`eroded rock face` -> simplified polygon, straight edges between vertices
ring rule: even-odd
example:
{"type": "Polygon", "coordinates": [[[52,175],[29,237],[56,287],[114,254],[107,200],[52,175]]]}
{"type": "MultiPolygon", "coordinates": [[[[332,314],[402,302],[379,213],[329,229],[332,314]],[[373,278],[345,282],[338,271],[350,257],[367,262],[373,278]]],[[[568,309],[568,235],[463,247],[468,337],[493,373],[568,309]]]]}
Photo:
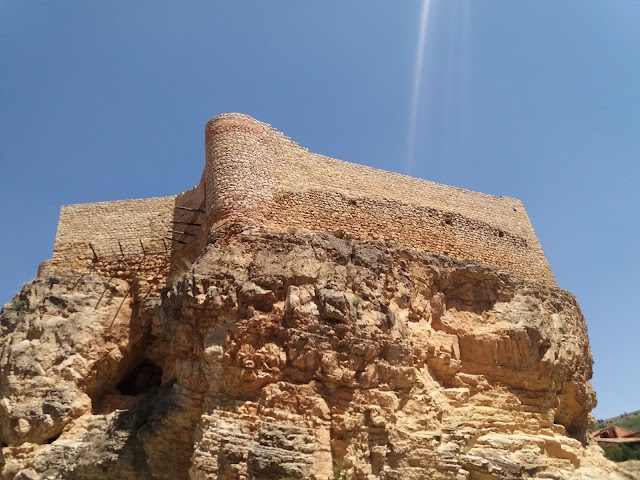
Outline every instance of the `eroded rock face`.
{"type": "Polygon", "coordinates": [[[91,397],[99,396],[104,386],[115,382],[136,340],[135,325],[131,324],[131,306],[125,299],[128,286],[125,282],[94,277],[61,276],[38,279],[27,285],[3,311],[1,329],[3,342],[0,357],[2,372],[0,379],[0,430],[3,443],[14,445],[26,442],[47,443],[58,437],[65,427],[75,419],[91,411],[91,397]]]}
{"type": "Polygon", "coordinates": [[[624,470],[605,460],[598,447],[587,443],[595,397],[589,382],[592,362],[584,319],[572,294],[541,286],[483,266],[379,243],[366,243],[303,233],[275,234],[256,229],[217,239],[195,263],[188,274],[164,291],[161,299],[140,298],[134,286],[97,276],[42,277],[26,287],[2,316],[0,428],[2,479],[94,479],[101,478],[232,479],[331,478],[340,471],[355,479],[633,479],[633,464],[624,470]]]}

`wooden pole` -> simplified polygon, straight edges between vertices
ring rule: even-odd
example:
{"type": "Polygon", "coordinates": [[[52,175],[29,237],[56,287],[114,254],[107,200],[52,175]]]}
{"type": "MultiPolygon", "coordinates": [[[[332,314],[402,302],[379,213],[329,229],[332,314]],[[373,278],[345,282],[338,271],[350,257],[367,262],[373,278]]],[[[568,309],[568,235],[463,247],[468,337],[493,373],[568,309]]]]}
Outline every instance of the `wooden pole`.
{"type": "Polygon", "coordinates": [[[171,237],[165,237],[168,239],[172,241],[177,242],[182,244],[186,244],[188,243],[177,239],[169,238],[171,237]]]}
{"type": "Polygon", "coordinates": [[[192,226],[202,226],[202,224],[198,223],[185,222],[177,221],[174,220],[173,222],[174,224],[178,224],[192,226]]]}
{"type": "Polygon", "coordinates": [[[177,209],[184,210],[188,211],[201,213],[205,213],[203,210],[199,209],[195,209],[187,207],[178,206],[174,207],[177,209]]]}
{"type": "Polygon", "coordinates": [[[94,257],[94,262],[97,261],[98,261],[98,257],[96,251],[95,251],[93,246],[90,242],[89,244],[91,250],[92,250],[94,257]]]}

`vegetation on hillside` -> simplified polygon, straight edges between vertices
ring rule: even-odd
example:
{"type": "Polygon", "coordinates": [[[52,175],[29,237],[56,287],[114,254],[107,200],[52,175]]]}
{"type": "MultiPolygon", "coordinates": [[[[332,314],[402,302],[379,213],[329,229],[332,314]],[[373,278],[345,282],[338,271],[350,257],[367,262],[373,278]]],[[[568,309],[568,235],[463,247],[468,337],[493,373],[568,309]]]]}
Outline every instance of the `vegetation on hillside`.
{"type": "Polygon", "coordinates": [[[604,420],[598,420],[596,425],[596,429],[601,429],[613,425],[636,432],[640,430],[640,410],[629,413],[626,412],[619,416],[604,420]]]}
{"type": "Polygon", "coordinates": [[[617,462],[621,462],[629,460],[640,460],[640,445],[630,446],[626,444],[621,444],[620,445],[616,445],[604,449],[604,453],[606,458],[613,461],[617,462]]]}
{"type": "MultiPolygon", "coordinates": [[[[604,420],[597,420],[596,429],[599,430],[613,425],[635,432],[640,430],[640,409],[638,411],[627,413],[626,412],[619,416],[604,420]]],[[[640,444],[633,445],[623,444],[609,446],[604,448],[605,457],[616,462],[623,462],[629,460],[640,460],[640,444]]]]}

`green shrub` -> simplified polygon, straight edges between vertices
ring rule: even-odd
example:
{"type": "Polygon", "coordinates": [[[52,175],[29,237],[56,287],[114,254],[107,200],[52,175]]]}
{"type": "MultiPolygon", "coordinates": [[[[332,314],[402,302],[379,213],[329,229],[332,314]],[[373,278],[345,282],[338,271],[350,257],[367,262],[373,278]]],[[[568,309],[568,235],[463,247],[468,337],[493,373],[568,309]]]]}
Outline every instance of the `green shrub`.
{"type": "Polygon", "coordinates": [[[613,425],[629,430],[634,431],[640,430],[640,411],[635,411],[630,413],[625,413],[616,417],[608,419],[601,419],[597,421],[596,429],[601,429],[613,425]]]}
{"type": "Polygon", "coordinates": [[[615,462],[623,462],[629,460],[640,460],[640,445],[629,446],[628,444],[619,444],[606,448],[604,452],[606,458],[615,462]]]}
{"type": "Polygon", "coordinates": [[[7,310],[12,311],[19,311],[25,309],[27,306],[27,302],[24,300],[20,299],[16,297],[8,304],[7,305],[7,310]]]}
{"type": "Polygon", "coordinates": [[[342,466],[339,464],[335,464],[333,470],[333,475],[331,479],[328,480],[350,480],[350,475],[348,471],[349,470],[343,470],[342,466]]]}

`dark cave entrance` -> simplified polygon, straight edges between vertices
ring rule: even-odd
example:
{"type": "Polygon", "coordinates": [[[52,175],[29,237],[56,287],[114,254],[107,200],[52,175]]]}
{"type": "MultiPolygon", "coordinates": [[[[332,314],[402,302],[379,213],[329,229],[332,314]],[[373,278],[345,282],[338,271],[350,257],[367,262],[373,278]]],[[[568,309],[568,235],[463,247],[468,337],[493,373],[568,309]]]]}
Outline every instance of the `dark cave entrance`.
{"type": "Polygon", "coordinates": [[[117,384],[116,389],[121,395],[139,395],[147,392],[153,388],[161,385],[163,371],[161,367],[148,360],[144,360],[128,374],[117,384]]]}

